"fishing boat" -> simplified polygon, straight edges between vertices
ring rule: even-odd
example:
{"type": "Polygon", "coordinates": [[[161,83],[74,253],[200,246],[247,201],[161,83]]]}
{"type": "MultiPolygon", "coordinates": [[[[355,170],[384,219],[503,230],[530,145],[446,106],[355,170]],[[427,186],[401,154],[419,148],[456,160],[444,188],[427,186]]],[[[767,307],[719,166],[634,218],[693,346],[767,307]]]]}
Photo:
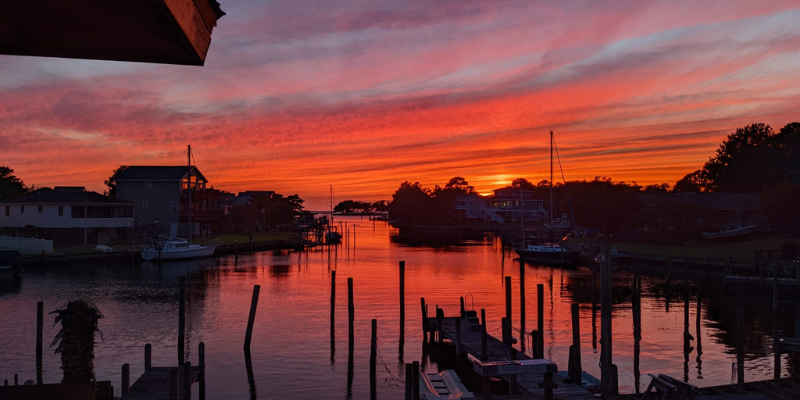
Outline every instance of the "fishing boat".
{"type": "Polygon", "coordinates": [[[177,238],[168,238],[160,240],[155,244],[142,246],[141,256],[145,261],[158,260],[178,260],[209,257],[213,256],[216,249],[216,245],[204,245],[194,244],[190,242],[192,235],[192,194],[191,173],[193,168],[191,160],[191,146],[188,146],[188,151],[189,181],[187,186],[188,196],[188,235],[187,239],[177,238]]]}
{"type": "MultiPolygon", "coordinates": [[[[523,245],[524,246],[514,248],[515,252],[526,260],[533,262],[552,264],[574,264],[579,252],[565,247],[564,243],[568,237],[566,236],[559,241],[549,241],[542,243],[523,245]]],[[[566,214],[562,215],[561,220],[555,220],[553,208],[553,159],[554,139],[553,132],[551,129],[550,134],[550,196],[547,230],[549,234],[560,233],[565,229],[571,229],[574,224],[570,224],[566,214]]]]}

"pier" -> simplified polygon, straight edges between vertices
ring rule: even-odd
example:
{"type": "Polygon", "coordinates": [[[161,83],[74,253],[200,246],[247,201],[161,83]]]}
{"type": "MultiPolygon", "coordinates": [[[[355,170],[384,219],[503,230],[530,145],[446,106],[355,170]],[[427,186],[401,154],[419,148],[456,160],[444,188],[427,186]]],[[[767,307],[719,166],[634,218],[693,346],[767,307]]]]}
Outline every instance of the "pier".
{"type": "Polygon", "coordinates": [[[130,377],[128,364],[124,364],[122,368],[122,395],[120,400],[176,400],[191,399],[191,389],[194,383],[199,383],[199,399],[205,400],[205,382],[204,375],[205,365],[204,342],[198,344],[198,366],[193,366],[188,361],[179,366],[169,367],[152,367],[151,362],[151,348],[150,344],[145,345],[145,371],[129,388],[130,377]]]}

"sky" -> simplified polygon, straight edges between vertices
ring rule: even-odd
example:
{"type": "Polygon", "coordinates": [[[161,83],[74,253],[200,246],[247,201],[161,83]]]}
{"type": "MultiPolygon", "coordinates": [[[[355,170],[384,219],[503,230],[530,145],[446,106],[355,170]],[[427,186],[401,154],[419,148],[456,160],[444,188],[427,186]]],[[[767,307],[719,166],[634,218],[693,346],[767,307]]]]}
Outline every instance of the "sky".
{"type": "Polygon", "coordinates": [[[309,209],[327,209],[331,185],[335,200],[387,200],[403,181],[442,186],[453,176],[464,176],[481,194],[506,185],[519,176],[537,182],[549,176],[549,130],[554,130],[565,180],[605,177],[638,184],[671,183],[700,167],[735,128],[761,121],[776,129],[800,119],[800,1],[622,1],[444,0],[432,1],[354,0],[255,1],[219,0],[227,15],[217,22],[204,67],[11,56],[0,56],[0,165],[8,165],[29,186],[83,186],[102,193],[105,181],[119,165],[185,165],[187,144],[192,146],[195,163],[214,188],[231,191],[262,190],[301,195],[309,209]]]}

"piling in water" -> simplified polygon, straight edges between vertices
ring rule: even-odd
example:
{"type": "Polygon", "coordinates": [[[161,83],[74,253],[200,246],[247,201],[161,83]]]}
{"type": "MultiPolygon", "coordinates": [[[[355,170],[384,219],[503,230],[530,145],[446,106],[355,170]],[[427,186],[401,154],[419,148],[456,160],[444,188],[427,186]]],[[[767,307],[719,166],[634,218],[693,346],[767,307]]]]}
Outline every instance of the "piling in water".
{"type": "Polygon", "coordinates": [[[251,304],[246,333],[244,344],[244,349],[249,352],[251,343],[252,333],[258,302],[260,291],[260,285],[254,285],[253,293],[251,301],[251,304]]]}
{"type": "Polygon", "coordinates": [[[349,342],[351,343],[351,347],[354,340],[354,303],[353,284],[353,280],[352,276],[347,278],[348,288],[348,322],[349,342]]]}
{"type": "Polygon", "coordinates": [[[145,344],[144,348],[145,352],[144,355],[144,365],[145,371],[147,371],[151,369],[152,365],[151,356],[152,348],[151,344],[147,343],[149,344],[145,344]]]}
{"type": "Polygon", "coordinates": [[[572,329],[573,343],[570,348],[571,362],[571,367],[569,370],[569,376],[572,381],[580,386],[582,379],[582,369],[580,345],[579,305],[576,302],[571,305],[572,321],[572,329]]]}
{"type": "Polygon", "coordinates": [[[487,350],[487,337],[486,318],[485,309],[481,309],[481,325],[482,330],[481,345],[481,361],[488,361],[487,350]]]}
{"type": "Polygon", "coordinates": [[[404,331],[405,311],[405,261],[399,261],[399,292],[400,314],[400,328],[401,332],[404,331]]]}
{"type": "Polygon", "coordinates": [[[130,384],[130,364],[126,363],[122,365],[121,380],[121,390],[123,398],[129,392],[130,384]]]}
{"type": "Polygon", "coordinates": [[[184,355],[185,337],[185,311],[186,289],[186,280],[185,276],[180,276],[178,285],[179,287],[179,319],[178,342],[178,365],[183,365],[185,359],[184,355]]]}
{"type": "Polygon", "coordinates": [[[504,279],[505,283],[505,301],[506,305],[505,310],[506,313],[505,318],[505,324],[503,325],[506,333],[504,336],[504,343],[511,344],[511,331],[512,311],[511,304],[512,300],[511,289],[511,277],[507,275],[504,279]]]}
{"type": "Polygon", "coordinates": [[[42,384],[42,356],[43,352],[42,348],[43,334],[43,302],[39,301],[37,304],[37,320],[36,343],[36,370],[37,384],[40,385],[42,384]]]}

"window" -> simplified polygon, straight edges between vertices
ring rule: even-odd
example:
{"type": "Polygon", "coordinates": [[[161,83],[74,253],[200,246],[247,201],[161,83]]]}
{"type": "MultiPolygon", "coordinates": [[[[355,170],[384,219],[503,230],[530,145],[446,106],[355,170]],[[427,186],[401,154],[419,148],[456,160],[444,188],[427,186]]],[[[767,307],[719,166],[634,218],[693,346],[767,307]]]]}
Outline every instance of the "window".
{"type": "Polygon", "coordinates": [[[5,215],[8,216],[10,215],[10,206],[5,206],[5,215]]]}
{"type": "Polygon", "coordinates": [[[44,206],[40,205],[38,207],[38,212],[41,213],[43,212],[43,207],[44,206]]]}
{"type": "Polygon", "coordinates": [[[86,209],[82,206],[72,206],[71,209],[71,217],[74,218],[86,218],[86,209]]]}
{"type": "Polygon", "coordinates": [[[64,215],[64,211],[63,206],[59,206],[58,211],[58,216],[62,216],[64,215]]]}
{"type": "Polygon", "coordinates": [[[152,189],[152,182],[145,182],[145,189],[152,189]]]}
{"type": "Polygon", "coordinates": [[[145,209],[149,208],[148,207],[148,201],[143,201],[142,203],[142,207],[145,209]]]}
{"type": "Polygon", "coordinates": [[[23,213],[24,213],[24,211],[25,207],[23,206],[21,206],[20,212],[23,213]]]}
{"type": "Polygon", "coordinates": [[[172,201],[171,204],[171,212],[177,212],[178,210],[178,202],[176,201],[172,201]]]}

